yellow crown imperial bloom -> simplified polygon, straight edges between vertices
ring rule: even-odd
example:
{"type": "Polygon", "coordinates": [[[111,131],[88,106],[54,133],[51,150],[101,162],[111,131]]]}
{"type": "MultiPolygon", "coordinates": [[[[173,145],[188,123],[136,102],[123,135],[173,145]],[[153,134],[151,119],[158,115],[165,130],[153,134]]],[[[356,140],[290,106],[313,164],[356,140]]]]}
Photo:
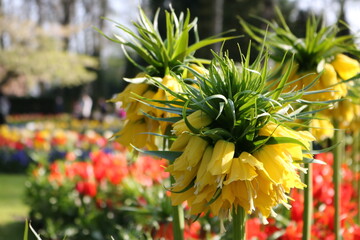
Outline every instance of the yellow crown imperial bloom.
{"type": "Polygon", "coordinates": [[[182,166],[184,162],[186,166],[186,169],[191,169],[191,168],[196,166],[200,161],[206,148],[208,144],[207,141],[199,137],[195,136],[191,136],[187,145],[184,151],[180,157],[174,162],[174,169],[177,170],[184,170],[180,168],[182,167],[176,167],[179,165],[176,163],[181,163],[182,166]]]}
{"type": "Polygon", "coordinates": [[[114,102],[122,102],[122,107],[127,108],[128,108],[130,103],[137,102],[137,101],[135,98],[135,94],[141,96],[148,90],[149,86],[148,84],[143,83],[137,84],[131,83],[127,85],[125,89],[114,98],[109,101],[114,102]]]}
{"type": "MultiPolygon", "coordinates": [[[[301,94],[293,90],[285,94],[281,93],[288,79],[291,69],[286,72],[283,77],[267,86],[267,74],[261,54],[257,59],[254,65],[249,65],[244,56],[243,66],[240,71],[233,61],[226,56],[221,56],[214,54],[215,57],[209,68],[209,72],[203,75],[199,73],[192,83],[196,86],[183,87],[183,93],[173,95],[181,99],[188,98],[182,102],[168,103],[173,112],[181,112],[185,109],[194,112],[173,124],[173,130],[175,141],[168,154],[172,154],[176,151],[183,152],[167,169],[175,180],[171,187],[171,199],[173,205],[178,205],[186,201],[190,209],[190,214],[200,214],[207,211],[223,220],[229,218],[233,211],[242,208],[249,214],[256,211],[266,217],[273,213],[273,208],[279,203],[289,208],[287,193],[293,188],[304,188],[299,175],[299,171],[307,171],[299,165],[313,157],[309,154],[310,144],[315,138],[307,131],[296,131],[290,128],[283,122],[292,116],[288,114],[289,100],[299,99],[301,94]],[[272,100],[279,104],[273,105],[272,100]]],[[[295,116],[300,109],[293,111],[295,116]]]]}
{"type": "Polygon", "coordinates": [[[350,125],[350,127],[351,131],[355,134],[358,134],[360,130],[360,105],[354,104],[353,107],[354,114],[355,116],[353,120],[350,125]]]}
{"type": "Polygon", "coordinates": [[[155,136],[145,133],[149,132],[153,132],[159,126],[158,122],[151,119],[146,118],[142,118],[135,121],[131,121],[126,122],[122,130],[114,135],[116,141],[125,146],[129,148],[132,143],[136,147],[141,148],[145,147],[150,150],[157,149],[155,142],[155,136]]]}
{"type": "Polygon", "coordinates": [[[188,143],[190,139],[191,135],[189,134],[183,133],[173,142],[170,148],[170,151],[184,151],[184,150],[188,143]]]}
{"type": "Polygon", "coordinates": [[[180,191],[189,185],[196,175],[199,167],[201,165],[200,162],[203,157],[206,148],[208,144],[206,141],[199,137],[195,136],[191,136],[183,152],[167,169],[175,179],[175,182],[172,187],[173,192],[180,191]]]}
{"type": "Polygon", "coordinates": [[[224,181],[224,185],[227,185],[235,181],[239,181],[239,180],[243,181],[246,180],[250,181],[254,179],[258,174],[256,173],[254,164],[251,163],[253,162],[257,162],[257,159],[251,155],[252,154],[243,151],[239,157],[232,160],[232,164],[230,172],[227,177],[227,181],[224,181]]]}
{"type": "MultiPolygon", "coordinates": [[[[177,79],[175,77],[168,75],[167,75],[162,79],[161,84],[163,85],[170,90],[174,92],[181,92],[181,86],[177,79]]],[[[169,101],[174,100],[175,97],[170,94],[169,92],[159,88],[154,96],[155,97],[153,97],[149,99],[164,101],[169,101]]],[[[153,115],[157,117],[164,118],[174,117],[178,116],[178,115],[164,111],[159,109],[153,108],[153,115]]],[[[171,123],[163,121],[161,121],[160,124],[160,128],[162,133],[165,133],[167,129],[171,124],[171,123]]],[[[167,107],[162,104],[161,103],[153,102],[152,105],[160,107],[167,107]]]]}
{"type": "Polygon", "coordinates": [[[196,189],[195,194],[197,194],[202,191],[205,186],[210,185],[214,185],[216,184],[216,180],[207,169],[207,167],[210,161],[211,157],[213,153],[213,146],[207,146],[206,150],[205,151],[199,167],[199,172],[198,170],[194,185],[195,189],[196,189]]]}
{"type": "MultiPolygon", "coordinates": [[[[153,108],[142,103],[136,100],[134,100],[134,101],[130,103],[128,108],[126,112],[126,118],[132,120],[137,120],[144,117],[144,116],[143,112],[147,113],[151,113],[153,110],[153,108]]],[[[151,98],[154,96],[155,92],[152,91],[152,90],[148,90],[143,93],[143,97],[150,98],[151,98]]]]}
{"type": "Polygon", "coordinates": [[[359,73],[360,73],[360,65],[358,61],[347,56],[343,54],[337,54],[335,57],[334,61],[330,63],[334,66],[334,67],[336,71],[340,76],[343,80],[347,80],[353,77],[359,73]]]}
{"type": "Polygon", "coordinates": [[[316,140],[314,136],[312,136],[310,132],[306,131],[295,131],[291,129],[284,127],[273,122],[269,122],[269,123],[259,130],[259,135],[262,136],[286,137],[290,137],[296,139],[300,141],[305,145],[308,150],[310,146],[310,142],[316,140]]]}
{"type": "Polygon", "coordinates": [[[321,98],[319,99],[322,100],[330,100],[339,99],[347,95],[347,88],[345,84],[340,81],[337,77],[337,74],[333,65],[326,63],[324,67],[324,71],[319,80],[322,87],[322,89],[328,89],[332,92],[326,92],[320,93],[321,98]]]}
{"type": "Polygon", "coordinates": [[[229,142],[222,140],[218,140],[215,145],[211,159],[208,165],[207,170],[213,175],[217,175],[229,173],[235,151],[235,146],[233,142],[229,142]]]}
{"type": "MultiPolygon", "coordinates": [[[[198,110],[186,117],[189,122],[194,128],[199,129],[200,129],[209,125],[212,123],[212,120],[207,114],[200,110],[198,110]]],[[[183,133],[184,132],[190,132],[190,130],[183,119],[173,124],[173,130],[172,130],[174,134],[179,135],[183,133]]]]}
{"type": "Polygon", "coordinates": [[[301,182],[300,177],[297,172],[298,168],[297,165],[294,165],[291,157],[296,153],[291,152],[286,149],[286,145],[280,144],[275,144],[273,145],[266,145],[261,148],[257,151],[253,153],[254,157],[258,159],[261,163],[262,162],[265,169],[273,181],[278,184],[281,184],[286,191],[289,192],[290,188],[301,188],[305,185],[301,182]]]}
{"type": "Polygon", "coordinates": [[[318,141],[322,141],[328,138],[331,139],[334,135],[334,128],[330,120],[331,119],[327,119],[323,117],[325,116],[321,116],[321,119],[312,119],[310,123],[310,130],[312,134],[317,140],[318,141]]]}

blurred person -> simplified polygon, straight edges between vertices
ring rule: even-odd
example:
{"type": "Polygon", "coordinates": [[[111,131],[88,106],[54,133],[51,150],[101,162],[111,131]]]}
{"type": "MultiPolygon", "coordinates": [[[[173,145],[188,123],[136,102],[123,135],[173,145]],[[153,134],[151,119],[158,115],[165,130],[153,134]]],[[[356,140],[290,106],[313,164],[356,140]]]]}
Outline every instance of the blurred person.
{"type": "Polygon", "coordinates": [[[9,113],[10,109],[10,103],[6,95],[4,95],[2,90],[0,88],[0,125],[6,124],[6,118],[9,113]]]}
{"type": "MultiPolygon", "coordinates": [[[[0,79],[0,125],[6,124],[6,118],[10,111],[10,102],[7,95],[8,95],[11,89],[11,81],[15,79],[20,75],[13,71],[7,71],[5,70],[6,71],[1,71],[2,75],[0,79]]],[[[4,69],[0,69],[0,70],[4,70],[4,69]]]]}
{"type": "Polygon", "coordinates": [[[80,115],[80,119],[89,119],[91,117],[93,101],[89,95],[85,93],[83,93],[80,99],[79,104],[80,115]]]}

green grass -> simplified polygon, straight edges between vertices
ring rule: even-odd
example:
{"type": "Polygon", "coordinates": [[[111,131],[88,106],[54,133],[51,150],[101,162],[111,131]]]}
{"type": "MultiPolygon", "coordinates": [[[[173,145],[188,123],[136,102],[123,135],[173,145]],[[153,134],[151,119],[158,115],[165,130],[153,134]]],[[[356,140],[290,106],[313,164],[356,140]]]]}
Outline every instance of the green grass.
{"type": "Polygon", "coordinates": [[[27,216],[29,209],[23,202],[24,198],[24,193],[26,177],[25,175],[20,175],[0,174],[0,239],[19,240],[23,239],[25,224],[25,220],[27,216]]]}

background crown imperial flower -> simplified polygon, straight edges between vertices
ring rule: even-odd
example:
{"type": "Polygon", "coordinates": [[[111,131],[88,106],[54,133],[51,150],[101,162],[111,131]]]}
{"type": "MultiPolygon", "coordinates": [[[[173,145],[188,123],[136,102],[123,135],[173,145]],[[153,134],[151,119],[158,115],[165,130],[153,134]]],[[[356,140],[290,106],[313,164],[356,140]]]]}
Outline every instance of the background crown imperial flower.
{"type": "Polygon", "coordinates": [[[142,72],[132,79],[125,79],[129,82],[124,91],[111,100],[113,102],[121,102],[123,107],[127,110],[127,121],[125,124],[124,129],[116,134],[116,140],[128,147],[132,144],[140,148],[147,147],[152,149],[156,146],[154,135],[146,137],[147,142],[137,145],[140,139],[132,137],[131,140],[126,139],[126,132],[132,132],[131,128],[141,119],[141,123],[151,124],[145,128],[151,133],[166,132],[170,124],[164,121],[154,127],[153,121],[145,121],[146,115],[155,118],[164,118],[175,117],[175,115],[168,112],[167,113],[158,108],[165,107],[158,102],[152,102],[157,108],[151,108],[145,103],[148,98],[156,101],[171,100],[172,95],[157,86],[158,82],[169,90],[176,92],[181,91],[181,86],[171,73],[178,74],[184,74],[184,66],[191,64],[192,68],[197,68],[196,64],[207,62],[207,60],[194,58],[193,54],[198,49],[211,44],[236,37],[220,37],[214,36],[199,41],[197,34],[197,18],[190,22],[190,13],[188,10],[186,14],[181,13],[178,17],[173,9],[165,11],[166,25],[166,38],[161,37],[158,27],[158,23],[159,9],[155,14],[153,22],[145,15],[144,11],[140,7],[138,22],[133,22],[136,32],[121,24],[115,24],[130,40],[115,34],[115,38],[108,37],[99,30],[99,32],[112,41],[121,44],[124,53],[128,60],[141,70],[142,72]],[[133,49],[148,65],[142,66],[128,55],[127,49],[133,49]],[[190,45],[190,36],[192,32],[195,36],[196,42],[190,45]],[[157,78],[161,79],[154,84],[153,80],[157,78]]]}

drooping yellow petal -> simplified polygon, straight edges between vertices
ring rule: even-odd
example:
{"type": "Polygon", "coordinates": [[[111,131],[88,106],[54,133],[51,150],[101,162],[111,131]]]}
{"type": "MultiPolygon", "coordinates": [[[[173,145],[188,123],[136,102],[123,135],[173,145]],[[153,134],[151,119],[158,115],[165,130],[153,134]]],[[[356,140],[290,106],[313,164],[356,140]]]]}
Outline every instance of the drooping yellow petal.
{"type": "Polygon", "coordinates": [[[334,67],[336,71],[340,76],[343,80],[347,80],[353,77],[360,72],[360,66],[358,61],[347,56],[343,54],[337,54],[333,62],[331,63],[334,67]]]}
{"type": "Polygon", "coordinates": [[[214,195],[217,189],[217,186],[214,184],[208,184],[210,185],[206,185],[199,193],[194,192],[194,193],[196,196],[195,200],[194,198],[194,203],[204,202],[209,202],[214,195]]]}
{"type": "Polygon", "coordinates": [[[196,190],[195,193],[199,193],[206,185],[215,185],[215,181],[216,181],[215,177],[211,175],[207,168],[209,162],[210,162],[212,154],[213,154],[213,147],[208,145],[205,151],[198,171],[197,174],[195,182],[195,186],[196,190]]]}
{"type": "Polygon", "coordinates": [[[262,136],[284,137],[288,137],[301,141],[304,146],[305,146],[308,150],[310,146],[310,142],[315,140],[315,137],[311,135],[311,133],[307,131],[295,131],[293,130],[277,124],[273,122],[269,122],[269,123],[265,125],[262,129],[259,130],[259,135],[262,136]]]}
{"type": "Polygon", "coordinates": [[[181,134],[173,143],[170,148],[170,151],[184,151],[184,150],[188,143],[190,139],[191,135],[184,133],[185,134],[181,134]]]}
{"type": "MultiPolygon", "coordinates": [[[[182,89],[181,86],[177,80],[177,79],[172,76],[168,75],[166,75],[162,80],[162,84],[164,85],[171,90],[178,93],[181,92],[182,89]]],[[[174,98],[174,96],[170,94],[170,93],[166,91],[166,100],[173,100],[174,98]]]]}
{"type": "MultiPolygon", "coordinates": [[[[207,126],[211,124],[212,120],[209,116],[200,110],[198,110],[188,116],[187,115],[187,119],[192,126],[197,129],[201,129],[203,127],[207,126]]],[[[177,135],[179,135],[183,133],[184,132],[188,132],[190,131],[186,124],[184,120],[183,119],[173,124],[173,132],[177,135]]]]}
{"type": "Polygon", "coordinates": [[[144,133],[150,132],[154,132],[158,127],[158,122],[147,118],[142,118],[135,121],[128,120],[125,124],[122,130],[115,134],[115,141],[116,141],[125,146],[129,147],[131,144],[139,148],[143,148],[143,147],[147,146],[147,148],[152,150],[156,149],[155,140],[155,136],[148,134],[144,133]]]}
{"type": "Polygon", "coordinates": [[[250,181],[256,177],[257,175],[256,170],[255,172],[255,167],[246,162],[250,161],[257,160],[250,154],[246,152],[242,152],[240,156],[239,157],[232,160],[232,164],[230,172],[227,177],[227,181],[224,181],[224,185],[230,184],[231,183],[235,181],[242,181],[246,180],[250,181]]]}
{"type": "MultiPolygon", "coordinates": [[[[247,186],[247,183],[249,183],[249,181],[237,181],[225,186],[224,185],[224,189],[229,188],[230,192],[231,195],[231,192],[234,196],[234,203],[235,203],[243,207],[246,212],[251,213],[252,209],[251,210],[253,203],[252,205],[253,196],[250,190],[247,186]]],[[[229,201],[230,201],[229,196],[230,195],[225,195],[224,198],[225,198],[229,201]]]]}
{"type": "Polygon", "coordinates": [[[185,156],[185,160],[187,163],[188,168],[190,168],[190,169],[198,164],[202,158],[208,143],[207,141],[200,137],[195,136],[191,136],[189,142],[186,147],[183,154],[181,154],[185,156]]]}
{"type": "Polygon", "coordinates": [[[207,170],[213,175],[219,175],[229,173],[233,157],[234,157],[235,146],[234,143],[225,141],[223,140],[218,140],[215,145],[211,159],[208,165],[207,170]]]}
{"type": "Polygon", "coordinates": [[[200,165],[200,161],[202,158],[205,150],[208,144],[205,140],[199,137],[195,136],[190,136],[188,143],[185,148],[184,152],[166,169],[174,177],[175,181],[172,187],[172,191],[181,191],[191,183],[195,178],[198,172],[198,169],[200,165]]]}
{"type": "Polygon", "coordinates": [[[137,84],[131,83],[127,85],[125,89],[114,98],[109,101],[116,102],[121,102],[123,103],[122,107],[127,108],[129,103],[136,101],[136,99],[134,99],[135,95],[134,94],[142,96],[146,91],[149,87],[149,85],[144,83],[137,84]]]}
{"type": "Polygon", "coordinates": [[[170,173],[174,176],[175,180],[175,182],[172,186],[172,190],[176,192],[178,192],[184,190],[184,188],[188,187],[189,185],[194,179],[196,175],[198,168],[198,166],[196,166],[192,168],[192,169],[179,172],[174,172],[170,173]]]}
{"type": "MultiPolygon", "coordinates": [[[[153,110],[153,108],[147,105],[135,100],[134,102],[129,103],[129,106],[126,112],[126,115],[127,119],[136,120],[144,116],[143,112],[151,114],[153,110]]],[[[148,90],[143,93],[143,97],[150,99],[154,96],[155,92],[151,91],[152,90],[148,90]]]]}
{"type": "Polygon", "coordinates": [[[181,204],[186,201],[190,201],[192,202],[195,197],[193,188],[190,188],[190,189],[184,192],[180,193],[171,193],[171,195],[170,196],[172,205],[175,206],[181,204]]]}
{"type": "Polygon", "coordinates": [[[318,141],[322,141],[328,138],[332,138],[334,134],[334,128],[330,120],[325,118],[322,115],[321,119],[312,119],[310,123],[310,130],[313,136],[315,136],[318,141]]]}
{"type": "Polygon", "coordinates": [[[336,72],[334,68],[331,64],[326,63],[324,66],[324,71],[320,78],[320,80],[324,88],[328,88],[333,86],[337,84],[338,82],[336,72]]]}

